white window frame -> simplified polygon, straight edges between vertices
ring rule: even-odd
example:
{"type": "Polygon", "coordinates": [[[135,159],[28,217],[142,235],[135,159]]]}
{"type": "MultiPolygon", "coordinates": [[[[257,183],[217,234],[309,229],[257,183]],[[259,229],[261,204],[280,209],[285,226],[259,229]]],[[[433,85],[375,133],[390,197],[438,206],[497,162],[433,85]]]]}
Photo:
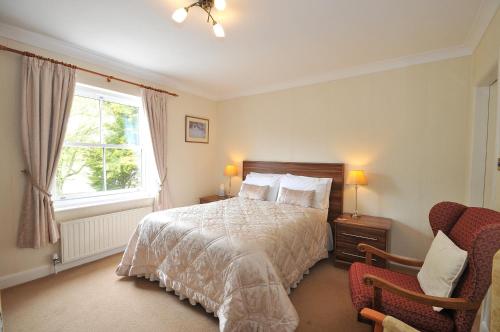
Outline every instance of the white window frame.
{"type": "MultiPolygon", "coordinates": [[[[112,190],[106,190],[106,166],[105,155],[103,155],[103,162],[104,190],[102,191],[85,193],[71,194],[60,196],[53,190],[56,210],[61,210],[69,207],[78,206],[87,206],[93,202],[102,204],[103,202],[124,201],[136,198],[141,198],[152,197],[149,183],[152,177],[147,170],[151,169],[147,166],[146,155],[150,150],[145,148],[145,144],[148,140],[144,138],[149,134],[144,111],[142,107],[142,101],[140,97],[121,93],[84,84],[78,83],[77,82],[74,95],[84,97],[96,99],[100,100],[100,103],[107,101],[128,105],[139,108],[139,137],[137,145],[125,144],[82,143],[68,143],[64,142],[63,147],[75,147],[102,148],[104,154],[107,148],[124,148],[133,149],[140,152],[140,186],[136,188],[112,190]]],[[[100,126],[101,143],[103,134],[102,127],[102,105],[100,105],[100,126]]]]}

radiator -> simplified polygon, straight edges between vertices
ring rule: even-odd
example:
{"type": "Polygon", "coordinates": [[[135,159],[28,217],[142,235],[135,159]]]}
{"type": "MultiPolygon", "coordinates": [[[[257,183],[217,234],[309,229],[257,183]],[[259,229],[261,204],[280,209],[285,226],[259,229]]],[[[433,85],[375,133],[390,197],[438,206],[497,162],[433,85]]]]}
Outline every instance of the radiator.
{"type": "Polygon", "coordinates": [[[145,215],[151,212],[151,207],[133,209],[120,212],[73,220],[60,223],[61,245],[61,249],[62,263],[67,263],[102,253],[125,246],[133,233],[137,225],[145,215]]]}

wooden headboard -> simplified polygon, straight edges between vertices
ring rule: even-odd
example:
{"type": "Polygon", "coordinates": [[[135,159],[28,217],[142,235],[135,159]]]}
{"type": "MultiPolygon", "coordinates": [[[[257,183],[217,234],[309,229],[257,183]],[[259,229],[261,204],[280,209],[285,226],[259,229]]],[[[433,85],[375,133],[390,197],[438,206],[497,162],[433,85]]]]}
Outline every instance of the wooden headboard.
{"type": "Polygon", "coordinates": [[[289,173],[294,175],[316,177],[332,178],[333,180],[329,200],[328,221],[332,221],[343,212],[344,173],[344,163],[314,163],[292,162],[278,162],[256,161],[243,161],[243,180],[249,172],[264,173],[271,173],[282,174],[289,173]]]}

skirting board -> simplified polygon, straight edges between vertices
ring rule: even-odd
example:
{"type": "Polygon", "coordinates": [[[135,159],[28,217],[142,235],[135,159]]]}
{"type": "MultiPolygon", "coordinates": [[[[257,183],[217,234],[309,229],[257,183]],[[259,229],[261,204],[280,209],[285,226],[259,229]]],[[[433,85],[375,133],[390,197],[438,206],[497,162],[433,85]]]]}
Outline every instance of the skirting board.
{"type": "MultiPolygon", "coordinates": [[[[32,269],[0,277],[0,290],[22,284],[28,282],[54,274],[54,267],[51,265],[45,265],[47,266],[42,266],[32,269]]],[[[126,246],[116,248],[91,256],[86,257],[79,260],[75,261],[65,264],[56,265],[56,271],[59,272],[104,258],[124,251],[126,246]]]]}

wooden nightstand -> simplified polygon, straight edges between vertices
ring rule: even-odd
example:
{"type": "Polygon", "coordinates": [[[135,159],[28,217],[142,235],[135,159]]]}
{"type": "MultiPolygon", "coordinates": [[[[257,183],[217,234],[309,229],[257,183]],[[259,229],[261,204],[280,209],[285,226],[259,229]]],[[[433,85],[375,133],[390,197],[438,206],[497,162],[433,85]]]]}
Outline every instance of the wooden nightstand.
{"type": "MultiPolygon", "coordinates": [[[[348,266],[356,261],[365,262],[365,255],[357,250],[358,243],[365,243],[386,251],[390,250],[389,249],[390,232],[392,221],[391,219],[371,216],[362,216],[354,220],[350,214],[343,214],[334,221],[334,256],[336,265],[348,266]]],[[[373,256],[373,265],[381,267],[386,267],[386,262],[379,257],[373,256]]]]}
{"type": "Polygon", "coordinates": [[[199,200],[200,200],[200,204],[203,204],[217,201],[224,200],[232,197],[230,196],[225,195],[227,196],[210,195],[210,196],[201,197],[199,200]]]}

